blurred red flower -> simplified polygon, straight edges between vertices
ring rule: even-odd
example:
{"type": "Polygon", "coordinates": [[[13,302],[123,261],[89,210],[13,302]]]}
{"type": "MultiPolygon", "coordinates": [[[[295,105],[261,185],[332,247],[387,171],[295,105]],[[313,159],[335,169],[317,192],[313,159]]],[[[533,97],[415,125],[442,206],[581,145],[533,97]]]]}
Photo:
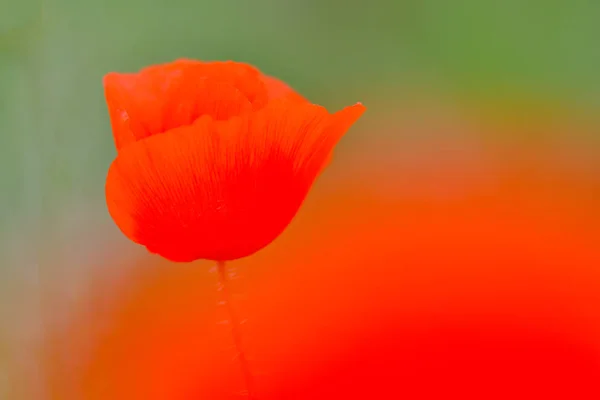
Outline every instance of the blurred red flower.
{"type": "MultiPolygon", "coordinates": [[[[463,200],[403,199],[373,190],[384,186],[346,183],[316,192],[290,230],[264,252],[232,264],[241,278],[231,280],[240,316],[248,321],[240,327],[255,386],[255,398],[260,400],[305,399],[441,399],[596,400],[600,394],[600,251],[597,245],[598,225],[591,209],[581,208],[592,186],[568,187],[558,174],[550,186],[533,177],[508,179],[506,187],[484,192],[477,190],[463,200]],[[526,201],[536,205],[535,211],[523,206],[526,201]]],[[[218,323],[227,318],[215,289],[216,276],[198,264],[164,268],[163,261],[146,259],[115,296],[99,285],[100,301],[88,309],[89,317],[78,321],[74,330],[62,332],[60,342],[50,342],[52,387],[56,399],[117,400],[216,400],[245,398],[245,384],[227,324],[218,323]]]]}
{"type": "Polygon", "coordinates": [[[198,259],[233,260],[253,254],[273,241],[291,221],[340,138],[366,109],[359,103],[331,115],[322,107],[310,103],[277,79],[266,76],[250,65],[232,62],[206,62],[179,60],[171,63],[149,67],[135,74],[110,73],[104,79],[105,93],[118,155],[109,169],[106,184],[106,197],[109,212],[116,224],[129,239],[170,260],[185,262],[198,259]]]}

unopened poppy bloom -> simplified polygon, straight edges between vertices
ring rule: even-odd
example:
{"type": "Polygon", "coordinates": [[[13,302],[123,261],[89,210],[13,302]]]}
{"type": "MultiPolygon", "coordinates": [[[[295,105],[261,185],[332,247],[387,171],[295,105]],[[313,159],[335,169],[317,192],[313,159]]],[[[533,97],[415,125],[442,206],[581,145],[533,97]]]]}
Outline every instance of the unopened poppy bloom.
{"type": "Polygon", "coordinates": [[[279,80],[265,75],[252,66],[243,63],[179,60],[175,62],[148,67],[134,74],[109,73],[104,79],[105,94],[118,155],[109,168],[106,184],[106,196],[109,213],[122,232],[131,240],[172,261],[187,262],[199,259],[226,261],[251,255],[273,241],[292,220],[316,178],[326,165],[335,145],[365,109],[360,102],[331,115],[324,107],[310,103],[279,80]]]}

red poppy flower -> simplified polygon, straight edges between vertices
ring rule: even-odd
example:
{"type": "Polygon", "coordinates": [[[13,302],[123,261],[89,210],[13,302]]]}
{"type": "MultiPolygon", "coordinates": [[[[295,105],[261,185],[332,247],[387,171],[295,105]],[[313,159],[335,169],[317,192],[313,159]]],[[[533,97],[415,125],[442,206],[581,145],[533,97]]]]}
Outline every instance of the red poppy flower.
{"type": "Polygon", "coordinates": [[[133,241],[170,260],[184,262],[199,259],[232,260],[253,254],[273,241],[288,225],[298,210],[313,183],[326,164],[335,145],[366,108],[359,103],[332,114],[320,106],[311,104],[280,81],[262,74],[252,66],[243,63],[179,60],[171,63],[149,67],[135,74],[110,73],[104,79],[105,93],[118,155],[109,168],[106,185],[106,195],[109,213],[122,232],[133,241]]]}

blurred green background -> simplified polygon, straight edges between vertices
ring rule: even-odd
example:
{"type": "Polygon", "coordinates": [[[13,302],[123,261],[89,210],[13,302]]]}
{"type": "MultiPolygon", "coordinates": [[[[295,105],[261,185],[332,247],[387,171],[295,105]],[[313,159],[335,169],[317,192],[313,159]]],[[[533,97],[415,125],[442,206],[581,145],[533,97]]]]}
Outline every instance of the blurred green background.
{"type": "MultiPolygon", "coordinates": [[[[122,240],[106,213],[103,194],[105,173],[115,153],[101,86],[102,75],[110,71],[132,72],[146,65],[185,57],[201,59],[230,59],[252,63],[267,73],[279,77],[313,101],[334,109],[362,100],[369,108],[364,124],[394,112],[395,104],[410,104],[413,98],[438,96],[484,108],[512,110],[549,106],[594,118],[600,114],[600,0],[371,0],[367,2],[332,0],[279,1],[275,0],[155,0],[115,0],[95,1],[55,0],[29,1],[1,0],[0,23],[0,274],[0,399],[8,398],[9,365],[32,349],[44,326],[36,316],[44,290],[59,290],[47,281],[86,281],[85,266],[109,252],[118,252],[122,240]],[[51,254],[53,265],[46,263],[51,254]]],[[[344,146],[351,149],[363,134],[376,137],[380,132],[363,129],[345,139],[344,146]]],[[[59,288],[74,299],[83,286],[64,284],[59,288]]],[[[599,134],[588,138],[596,146],[599,134]]]]}

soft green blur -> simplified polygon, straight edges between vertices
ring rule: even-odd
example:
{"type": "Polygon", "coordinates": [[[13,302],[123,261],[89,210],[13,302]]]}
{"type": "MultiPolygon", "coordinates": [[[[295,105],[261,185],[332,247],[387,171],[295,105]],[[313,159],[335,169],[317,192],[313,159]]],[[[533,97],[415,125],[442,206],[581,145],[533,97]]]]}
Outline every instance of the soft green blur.
{"type": "MultiPolygon", "coordinates": [[[[77,298],[77,287],[68,283],[85,281],[87,266],[124,242],[106,214],[103,196],[105,171],[115,154],[101,84],[102,75],[110,71],[131,72],[149,64],[169,61],[181,57],[246,61],[284,80],[313,101],[335,109],[361,100],[370,108],[361,127],[343,143],[350,150],[362,133],[376,139],[380,132],[364,128],[386,113],[393,113],[395,102],[411,103],[411,98],[435,93],[476,103],[511,104],[557,104],[595,117],[600,107],[600,2],[596,0],[400,0],[371,0],[366,2],[334,0],[213,0],[104,0],[42,0],[38,2],[1,0],[0,25],[0,252],[0,399],[9,398],[1,391],[8,387],[7,362],[26,355],[44,327],[37,317],[44,293],[65,290],[68,298],[77,298]],[[64,282],[60,290],[47,281],[64,282]]],[[[19,367],[36,369],[19,362],[19,367]]]]}

